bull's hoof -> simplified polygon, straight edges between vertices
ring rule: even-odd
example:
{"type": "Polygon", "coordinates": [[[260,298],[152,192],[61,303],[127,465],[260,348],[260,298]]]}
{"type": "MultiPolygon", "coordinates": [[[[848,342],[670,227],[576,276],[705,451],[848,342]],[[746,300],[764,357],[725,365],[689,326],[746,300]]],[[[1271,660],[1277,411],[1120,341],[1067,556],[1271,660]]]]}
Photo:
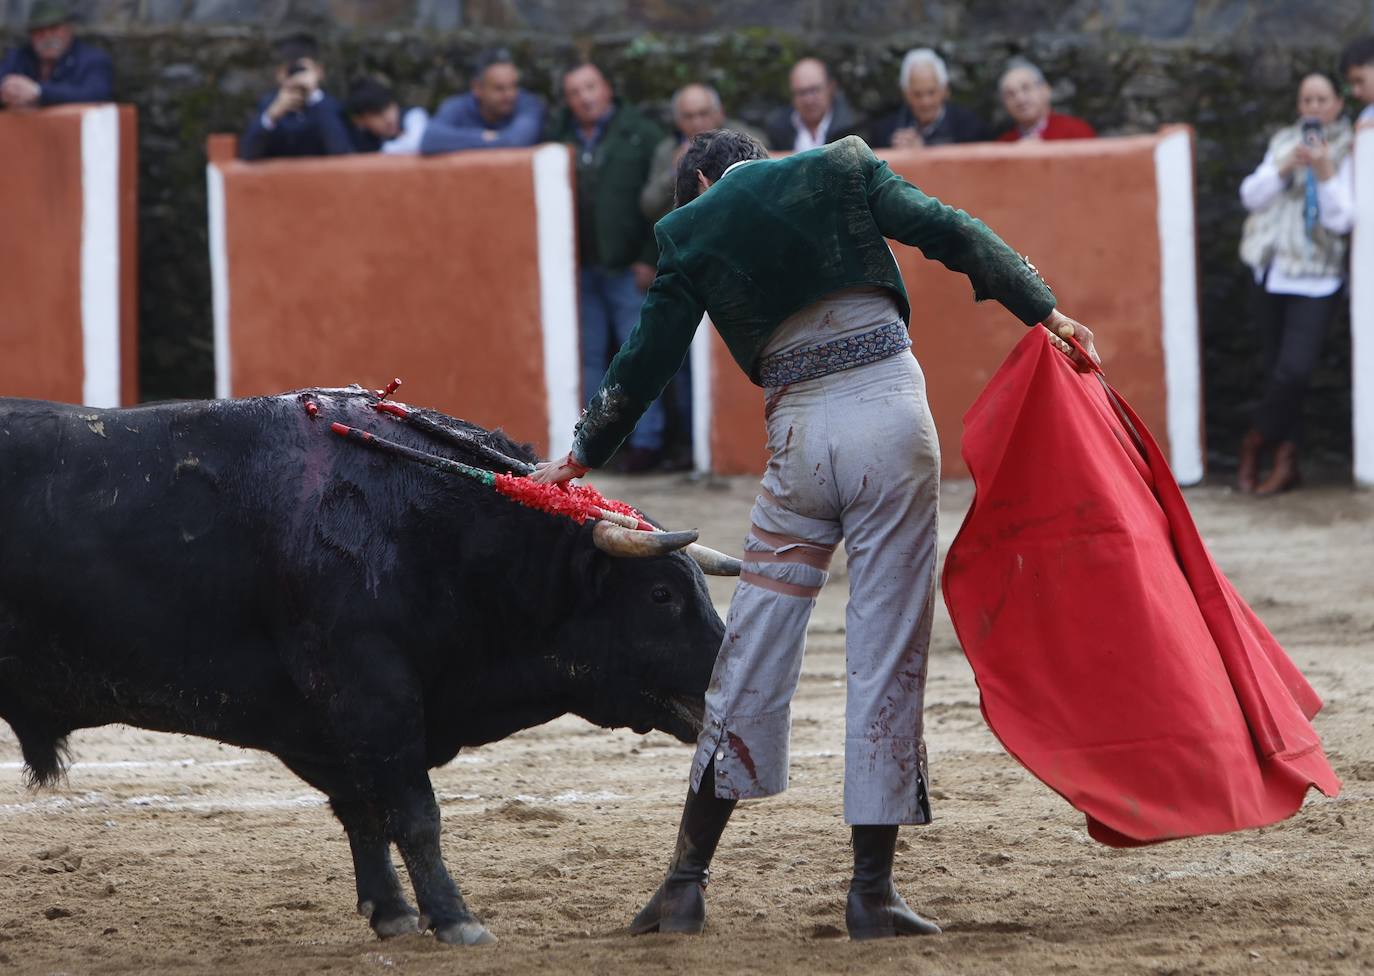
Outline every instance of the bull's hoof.
{"type": "Polygon", "coordinates": [[[435,930],[435,937],[440,941],[449,945],[462,946],[484,945],[495,943],[497,939],[478,921],[473,919],[453,923],[435,930]]]}
{"type": "Polygon", "coordinates": [[[370,925],[379,938],[385,939],[414,934],[420,931],[418,913],[402,900],[398,904],[379,907],[371,901],[365,901],[358,905],[359,914],[369,919],[370,925]]]}

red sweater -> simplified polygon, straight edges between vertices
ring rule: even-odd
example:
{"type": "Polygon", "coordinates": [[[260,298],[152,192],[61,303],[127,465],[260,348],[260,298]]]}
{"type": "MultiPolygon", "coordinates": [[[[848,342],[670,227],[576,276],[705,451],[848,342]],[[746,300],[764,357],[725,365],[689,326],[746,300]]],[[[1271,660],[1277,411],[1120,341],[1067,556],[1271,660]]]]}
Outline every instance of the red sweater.
{"type": "MultiPolygon", "coordinates": [[[[1050,112],[1044,128],[1040,133],[1041,140],[1053,140],[1087,138],[1094,138],[1097,134],[1093,127],[1085,121],[1076,117],[1050,112]]],[[[1022,139],[1019,128],[1013,127],[999,136],[997,142],[1014,142],[1022,139]]]]}

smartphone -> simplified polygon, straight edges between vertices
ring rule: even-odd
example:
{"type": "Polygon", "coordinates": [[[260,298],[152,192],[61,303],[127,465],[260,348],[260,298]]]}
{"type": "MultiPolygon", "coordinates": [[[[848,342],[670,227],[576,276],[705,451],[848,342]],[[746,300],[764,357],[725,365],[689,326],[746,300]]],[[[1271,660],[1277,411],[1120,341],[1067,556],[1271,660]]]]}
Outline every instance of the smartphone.
{"type": "Polygon", "coordinates": [[[1318,119],[1304,118],[1301,125],[1302,136],[1304,143],[1310,146],[1317,146],[1325,143],[1323,123],[1318,119]]]}

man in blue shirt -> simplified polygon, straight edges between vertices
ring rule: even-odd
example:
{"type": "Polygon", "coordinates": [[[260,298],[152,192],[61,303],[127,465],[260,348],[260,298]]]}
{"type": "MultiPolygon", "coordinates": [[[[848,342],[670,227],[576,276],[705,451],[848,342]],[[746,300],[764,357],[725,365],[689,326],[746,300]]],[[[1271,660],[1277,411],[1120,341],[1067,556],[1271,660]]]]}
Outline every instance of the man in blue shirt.
{"type": "Polygon", "coordinates": [[[243,160],[347,154],[353,150],[340,104],[320,88],[326,74],[319,60],[317,43],[309,34],[294,34],[276,44],[278,90],[263,97],[240,141],[239,154],[243,160]]]}
{"type": "Polygon", "coordinates": [[[28,22],[29,44],[8,51],[0,65],[0,104],[7,108],[37,107],[61,104],[112,101],[112,64],[108,55],[75,39],[72,24],[73,16],[69,5],[58,0],[38,0],[33,5],[28,22]]]}
{"type": "Polygon", "coordinates": [[[544,122],[545,107],[542,99],[520,88],[520,73],[507,50],[497,49],[483,54],[474,65],[470,93],[452,97],[444,101],[430,121],[421,144],[422,154],[433,154],[478,148],[504,148],[530,146],[539,142],[544,122]]]}

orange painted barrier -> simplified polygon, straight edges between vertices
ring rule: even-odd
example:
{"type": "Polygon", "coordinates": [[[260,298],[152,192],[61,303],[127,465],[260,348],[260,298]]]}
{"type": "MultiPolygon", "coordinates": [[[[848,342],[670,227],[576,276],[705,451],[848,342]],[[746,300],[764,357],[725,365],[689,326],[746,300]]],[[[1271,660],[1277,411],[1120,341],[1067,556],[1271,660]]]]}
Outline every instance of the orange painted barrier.
{"type": "Polygon", "coordinates": [[[248,163],[226,158],[227,142],[211,145],[208,172],[218,396],[268,394],[311,385],[384,384],[395,375],[406,381],[397,396],[488,426],[500,426],[545,454],[567,449],[580,407],[571,159],[563,146],[464,153],[426,159],[377,155],[248,163]]]}
{"type": "Polygon", "coordinates": [[[131,106],[81,105],[30,111],[0,111],[0,159],[4,159],[4,178],[0,183],[0,338],[6,353],[0,360],[0,395],[38,398],[107,407],[137,403],[137,165],[136,112],[131,106]]]}
{"type": "MultiPolygon", "coordinates": [[[[1053,288],[1063,310],[1096,330],[1107,376],[1137,410],[1167,452],[1181,483],[1196,483],[1203,475],[1200,361],[1197,309],[1191,132],[1184,127],[1172,127],[1152,136],[1010,145],[974,145],[880,152],[894,170],[928,193],[983,220],[1019,252],[1027,254],[1053,288]]],[[[974,305],[968,279],[924,258],[917,249],[892,244],[912,302],[912,344],[925,373],[930,403],[941,439],[943,471],[949,477],[968,476],[959,453],[961,418],[1025,328],[996,302],[974,305]]],[[[761,391],[744,377],[712,329],[701,329],[693,349],[697,468],[728,474],[757,474],[767,462],[761,391]]]]}

